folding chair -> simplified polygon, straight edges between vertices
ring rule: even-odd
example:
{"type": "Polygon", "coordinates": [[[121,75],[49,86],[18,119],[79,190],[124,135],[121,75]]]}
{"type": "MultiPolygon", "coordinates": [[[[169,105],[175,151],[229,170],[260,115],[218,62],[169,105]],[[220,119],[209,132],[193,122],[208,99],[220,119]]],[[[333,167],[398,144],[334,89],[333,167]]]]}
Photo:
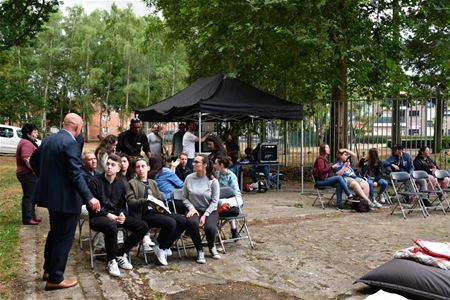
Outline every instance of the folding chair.
{"type": "Polygon", "coordinates": [[[246,219],[247,215],[243,212],[241,207],[239,205],[235,194],[233,190],[229,187],[222,187],[220,190],[220,199],[228,199],[233,198],[236,203],[236,205],[239,209],[239,215],[231,217],[223,217],[219,216],[218,227],[218,238],[224,253],[226,253],[224,243],[231,242],[244,239],[248,239],[252,249],[254,248],[254,244],[251,238],[250,232],[249,232],[246,219]],[[232,222],[235,221],[237,226],[237,238],[226,238],[224,230],[224,226],[228,223],[232,222]]]}
{"type": "Polygon", "coordinates": [[[395,197],[397,201],[391,213],[391,216],[398,206],[401,209],[404,219],[406,219],[405,210],[408,214],[414,211],[421,211],[424,218],[428,217],[428,213],[422,199],[423,194],[419,192],[409,173],[405,172],[393,172],[390,174],[392,186],[395,193],[395,197]],[[408,186],[412,187],[413,191],[407,191],[408,186]],[[408,197],[412,202],[408,204],[408,197]]]}
{"type": "Polygon", "coordinates": [[[78,222],[79,236],[79,246],[82,251],[83,249],[83,243],[84,241],[88,241],[89,238],[87,237],[83,238],[82,234],[82,230],[84,225],[86,221],[89,221],[89,214],[87,210],[85,205],[83,205],[81,211],[80,217],[78,222]]]}
{"type": "MultiPolygon", "coordinates": [[[[100,253],[95,253],[94,248],[93,242],[94,240],[101,232],[96,231],[90,228],[89,221],[87,221],[89,226],[89,250],[91,267],[93,270],[96,257],[106,256],[106,252],[104,251],[100,253]]],[[[120,227],[119,226],[118,231],[122,231],[124,240],[127,238],[128,234],[127,230],[124,228],[120,227]]],[[[128,254],[128,257],[131,264],[131,258],[128,254]]]]}
{"type": "MultiPolygon", "coordinates": [[[[172,195],[172,201],[171,201],[173,210],[176,214],[177,212],[176,205],[175,201],[183,201],[183,189],[174,189],[172,195]]],[[[180,237],[175,243],[177,252],[178,252],[180,258],[182,258],[181,253],[181,249],[182,249],[186,258],[188,257],[187,255],[186,246],[184,242],[184,232],[180,237]],[[181,246],[178,244],[181,243],[181,246]]]]}
{"type": "Polygon", "coordinates": [[[336,192],[336,188],[333,186],[317,187],[315,180],[313,175],[312,178],[316,197],[314,200],[312,204],[313,207],[318,199],[323,209],[325,209],[325,202],[327,202],[328,207],[333,202],[336,192]],[[325,193],[328,193],[326,192],[331,193],[331,197],[327,201],[325,198],[325,193]]]}
{"type": "Polygon", "coordinates": [[[450,204],[447,198],[447,193],[450,192],[450,188],[448,188],[444,189],[440,186],[439,181],[444,179],[446,178],[450,178],[450,173],[446,170],[436,170],[434,173],[435,178],[438,180],[438,184],[437,183],[436,188],[439,192],[439,195],[437,200],[440,204],[435,208],[439,208],[439,207],[443,209],[444,213],[450,208],[450,204]],[[448,207],[444,208],[444,204],[448,205],[446,206],[448,207]]]}
{"type": "MultiPolygon", "coordinates": [[[[442,197],[442,194],[437,187],[436,184],[434,184],[430,181],[428,173],[424,171],[420,170],[418,171],[413,171],[412,175],[413,179],[425,180],[425,181],[427,185],[427,189],[425,190],[419,190],[419,188],[416,182],[415,182],[417,190],[422,193],[426,195],[429,203],[432,205],[436,202],[440,202],[440,197],[442,197]],[[428,188],[431,187],[431,189],[428,188]]],[[[445,210],[441,204],[437,206],[434,207],[436,211],[437,207],[441,207],[444,213],[445,214],[446,214],[445,210]]],[[[429,207],[427,207],[427,212],[428,214],[429,207]]]]}

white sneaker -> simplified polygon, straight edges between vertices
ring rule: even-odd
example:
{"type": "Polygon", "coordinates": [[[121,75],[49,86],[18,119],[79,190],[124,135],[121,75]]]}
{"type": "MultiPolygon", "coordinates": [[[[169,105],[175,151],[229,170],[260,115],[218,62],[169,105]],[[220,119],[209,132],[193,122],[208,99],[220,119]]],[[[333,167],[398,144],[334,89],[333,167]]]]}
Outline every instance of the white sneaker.
{"type": "Polygon", "coordinates": [[[147,244],[147,245],[152,247],[156,245],[151,239],[149,235],[148,234],[144,236],[143,241],[142,239],[143,244],[147,244]]]}
{"type": "Polygon", "coordinates": [[[381,204],[375,200],[373,202],[375,206],[375,207],[380,208],[383,206],[381,204]]]}
{"type": "Polygon", "coordinates": [[[196,262],[200,264],[205,264],[206,262],[205,258],[204,253],[203,251],[198,251],[197,256],[196,262]]]}
{"type": "Polygon", "coordinates": [[[153,250],[158,260],[161,264],[165,266],[168,265],[166,255],[166,251],[161,249],[160,249],[158,245],[157,245],[153,247],[153,250]]]}
{"type": "Polygon", "coordinates": [[[212,248],[210,248],[210,253],[213,259],[221,259],[221,257],[218,252],[216,247],[215,246],[212,248]]]}
{"type": "Polygon", "coordinates": [[[369,200],[369,206],[370,208],[374,208],[375,206],[374,202],[373,202],[369,200]]]}
{"type": "Polygon", "coordinates": [[[142,246],[143,244],[143,250],[146,252],[150,252],[152,251],[152,247],[147,244],[143,243],[142,246]]]}
{"type": "Polygon", "coordinates": [[[165,250],[167,258],[168,256],[172,256],[172,254],[173,254],[171,249],[169,248],[165,250]]]}
{"type": "Polygon", "coordinates": [[[383,204],[387,203],[386,202],[386,199],[384,195],[382,193],[379,198],[380,201],[379,202],[383,204]]]}
{"type": "Polygon", "coordinates": [[[119,256],[116,258],[118,263],[119,267],[126,270],[132,270],[133,268],[133,267],[130,262],[129,262],[127,258],[127,254],[123,254],[123,256],[119,256]]]}
{"type": "Polygon", "coordinates": [[[120,270],[119,270],[117,261],[115,259],[108,261],[108,266],[107,264],[109,274],[113,276],[120,277],[120,270]]]}

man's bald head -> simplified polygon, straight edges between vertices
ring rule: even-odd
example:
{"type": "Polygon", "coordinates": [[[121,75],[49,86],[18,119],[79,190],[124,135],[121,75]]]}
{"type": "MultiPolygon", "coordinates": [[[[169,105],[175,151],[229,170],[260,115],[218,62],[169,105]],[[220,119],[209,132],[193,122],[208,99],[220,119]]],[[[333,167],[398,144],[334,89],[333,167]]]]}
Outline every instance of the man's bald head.
{"type": "Polygon", "coordinates": [[[81,117],[77,114],[73,113],[70,113],[65,116],[63,123],[63,128],[72,133],[75,137],[79,135],[81,131],[83,123],[83,121],[81,117]]]}

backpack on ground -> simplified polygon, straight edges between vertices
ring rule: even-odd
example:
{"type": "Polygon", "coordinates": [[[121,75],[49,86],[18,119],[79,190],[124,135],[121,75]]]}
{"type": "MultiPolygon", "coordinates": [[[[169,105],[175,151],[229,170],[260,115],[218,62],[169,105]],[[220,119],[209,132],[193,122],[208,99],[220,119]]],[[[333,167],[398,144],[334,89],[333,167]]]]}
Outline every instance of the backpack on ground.
{"type": "Polygon", "coordinates": [[[369,203],[367,200],[359,198],[359,202],[352,202],[352,209],[358,212],[369,212],[370,208],[369,203]]]}

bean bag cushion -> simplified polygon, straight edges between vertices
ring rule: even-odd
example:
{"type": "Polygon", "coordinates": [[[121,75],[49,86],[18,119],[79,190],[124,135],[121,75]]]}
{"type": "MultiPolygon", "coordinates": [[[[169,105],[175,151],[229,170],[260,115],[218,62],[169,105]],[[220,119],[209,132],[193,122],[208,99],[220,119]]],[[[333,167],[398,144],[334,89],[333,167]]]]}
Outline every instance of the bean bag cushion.
{"type": "Polygon", "coordinates": [[[405,259],[394,259],[371,271],[356,281],[372,286],[381,288],[384,290],[397,293],[411,299],[450,299],[450,271],[444,270],[434,267],[425,265],[405,259]]]}

